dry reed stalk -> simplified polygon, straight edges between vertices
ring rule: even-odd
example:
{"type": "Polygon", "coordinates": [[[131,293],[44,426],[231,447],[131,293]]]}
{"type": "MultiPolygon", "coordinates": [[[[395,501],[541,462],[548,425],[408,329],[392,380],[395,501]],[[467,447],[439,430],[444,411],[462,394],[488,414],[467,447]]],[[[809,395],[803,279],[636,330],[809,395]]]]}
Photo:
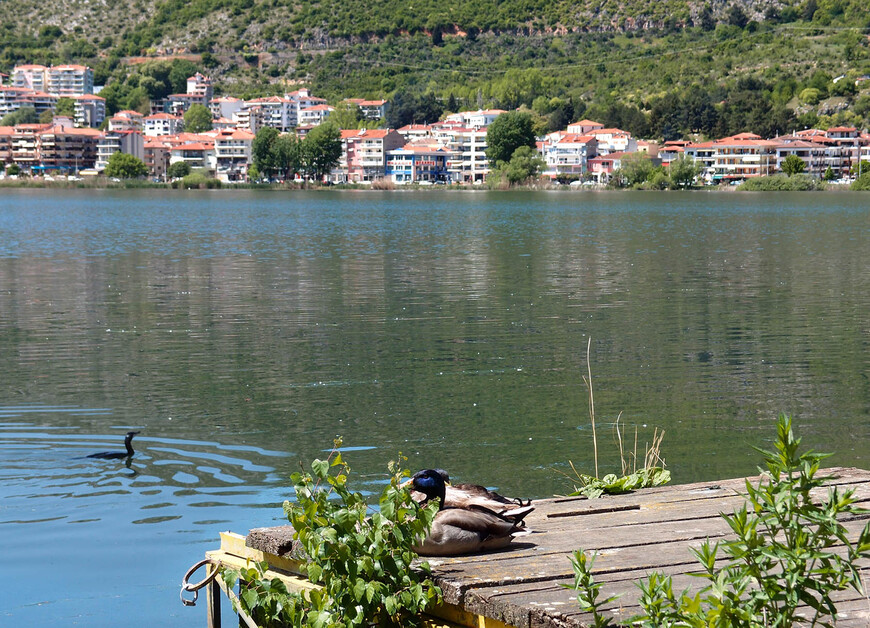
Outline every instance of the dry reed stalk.
{"type": "Polygon", "coordinates": [[[584,381],[587,385],[589,397],[589,411],[591,422],[593,442],[595,477],[599,477],[598,464],[598,453],[595,418],[593,389],[590,358],[591,336],[590,336],[587,343],[587,350],[586,354],[587,364],[587,371],[588,377],[584,376],[584,381]]]}

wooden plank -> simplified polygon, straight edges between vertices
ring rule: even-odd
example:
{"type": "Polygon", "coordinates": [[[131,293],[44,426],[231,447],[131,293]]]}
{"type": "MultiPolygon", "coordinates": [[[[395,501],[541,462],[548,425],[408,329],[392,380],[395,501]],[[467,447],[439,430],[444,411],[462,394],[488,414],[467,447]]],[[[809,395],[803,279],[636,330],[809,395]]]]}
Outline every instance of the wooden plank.
{"type": "MultiPolygon", "coordinates": [[[[675,589],[704,587],[705,581],[686,575],[700,567],[689,550],[707,540],[725,539],[732,533],[720,514],[733,511],[743,505],[746,479],[734,478],[726,480],[662,487],[594,500],[575,497],[535,501],[536,510],[525,519],[534,532],[505,550],[478,555],[427,559],[444,594],[445,604],[433,612],[451,625],[474,627],[564,628],[589,626],[590,617],[580,612],[575,592],[560,585],[573,583],[573,570],[568,557],[580,547],[600,553],[595,564],[596,579],[605,584],[604,595],[619,594],[623,595],[605,610],[623,621],[638,612],[638,580],[655,570],[674,576],[675,589]]],[[[266,560],[289,577],[299,577],[299,558],[292,541],[292,530],[285,526],[279,529],[257,529],[245,540],[238,535],[221,536],[227,561],[266,560]]],[[[836,467],[822,472],[840,476],[829,485],[852,489],[860,505],[870,505],[870,471],[836,467]]],[[[846,594],[838,596],[838,608],[842,609],[841,626],[866,628],[870,604],[865,597],[846,594]]],[[[843,521],[851,535],[856,535],[867,521],[861,517],[843,521]]],[[[828,487],[814,493],[823,498],[828,487]]]]}

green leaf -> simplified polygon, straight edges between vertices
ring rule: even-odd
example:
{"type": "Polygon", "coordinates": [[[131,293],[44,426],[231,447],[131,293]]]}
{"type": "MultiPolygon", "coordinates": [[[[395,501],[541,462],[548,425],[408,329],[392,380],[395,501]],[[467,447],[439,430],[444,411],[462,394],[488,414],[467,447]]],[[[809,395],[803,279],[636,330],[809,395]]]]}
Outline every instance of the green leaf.
{"type": "Polygon", "coordinates": [[[328,474],[329,466],[329,462],[327,461],[317,459],[312,462],[311,467],[313,472],[315,476],[322,480],[326,478],[328,474]]]}

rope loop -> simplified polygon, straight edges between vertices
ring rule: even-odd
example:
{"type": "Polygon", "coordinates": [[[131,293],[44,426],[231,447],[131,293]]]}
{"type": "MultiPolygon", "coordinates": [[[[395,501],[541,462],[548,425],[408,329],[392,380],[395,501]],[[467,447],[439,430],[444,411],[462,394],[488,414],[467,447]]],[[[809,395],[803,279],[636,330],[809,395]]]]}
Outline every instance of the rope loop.
{"type": "Polygon", "coordinates": [[[182,603],[186,606],[195,606],[198,596],[198,591],[205,586],[213,581],[218,574],[219,561],[211,558],[206,558],[193,565],[183,577],[180,595],[182,603]],[[205,578],[198,583],[192,584],[188,581],[197,570],[206,565],[212,565],[213,569],[209,570],[205,578]],[[193,599],[188,599],[183,596],[185,591],[193,592],[193,599]]]}

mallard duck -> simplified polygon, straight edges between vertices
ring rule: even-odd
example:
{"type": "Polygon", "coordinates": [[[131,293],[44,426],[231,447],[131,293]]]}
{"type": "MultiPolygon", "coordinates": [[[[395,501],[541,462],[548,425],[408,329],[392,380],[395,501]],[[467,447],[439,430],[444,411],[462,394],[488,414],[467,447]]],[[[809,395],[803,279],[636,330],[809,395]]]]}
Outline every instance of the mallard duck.
{"type": "MultiPolygon", "coordinates": [[[[449,474],[443,469],[433,469],[443,479],[446,490],[443,504],[445,508],[465,508],[473,506],[483,507],[503,517],[519,523],[534,509],[530,500],[513,499],[505,497],[480,485],[462,483],[454,485],[450,483],[449,474]]],[[[420,504],[427,498],[421,491],[412,491],[412,497],[420,504]]]]}
{"type": "Polygon", "coordinates": [[[413,489],[425,496],[424,504],[435,498],[439,499],[439,510],[436,514],[428,535],[414,548],[417,553],[426,556],[447,556],[472,553],[503,548],[510,544],[515,537],[531,533],[523,525],[522,521],[512,520],[484,507],[473,505],[465,507],[445,507],[446,484],[443,477],[436,470],[428,469],[417,472],[412,478],[413,489]]]}

